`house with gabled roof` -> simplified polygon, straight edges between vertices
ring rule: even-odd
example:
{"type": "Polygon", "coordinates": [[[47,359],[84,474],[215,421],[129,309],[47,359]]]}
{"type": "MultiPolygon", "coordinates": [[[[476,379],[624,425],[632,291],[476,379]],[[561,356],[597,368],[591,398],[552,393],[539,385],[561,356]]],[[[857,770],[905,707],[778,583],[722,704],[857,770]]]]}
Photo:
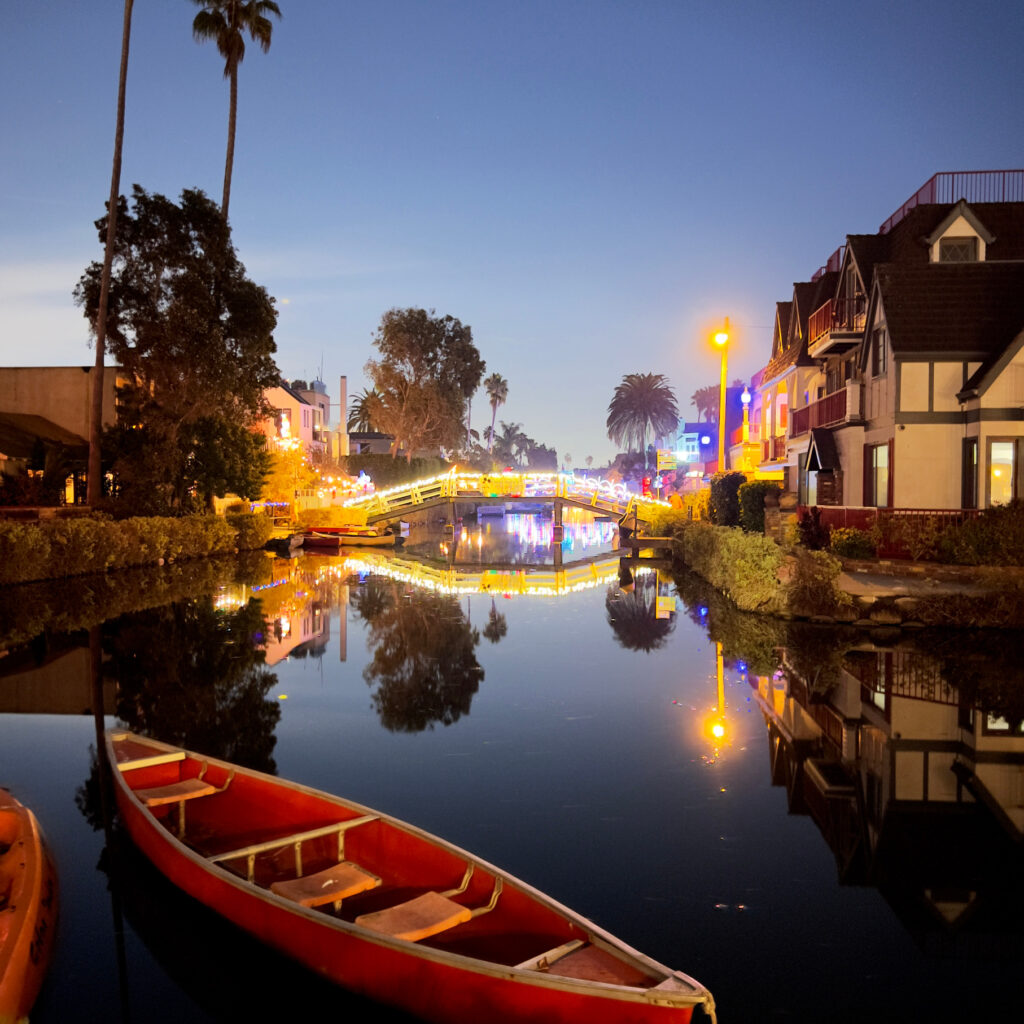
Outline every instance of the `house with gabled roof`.
{"type": "Polygon", "coordinates": [[[832,291],[809,317],[806,354],[817,369],[807,374],[806,405],[790,407],[786,487],[798,493],[801,504],[938,509],[981,508],[1022,496],[1024,418],[1024,171],[936,174],[873,235],[848,235],[832,291]]]}

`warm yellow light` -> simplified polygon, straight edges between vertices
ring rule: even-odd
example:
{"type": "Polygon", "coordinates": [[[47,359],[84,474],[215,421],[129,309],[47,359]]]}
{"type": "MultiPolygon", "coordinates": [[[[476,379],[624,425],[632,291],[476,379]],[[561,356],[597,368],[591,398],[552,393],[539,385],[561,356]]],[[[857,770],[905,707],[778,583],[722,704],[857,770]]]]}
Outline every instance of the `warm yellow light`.
{"type": "Polygon", "coordinates": [[[727,343],[729,339],[729,334],[725,331],[720,331],[715,333],[713,339],[715,344],[723,348],[727,343]]]}
{"type": "Polygon", "coordinates": [[[715,738],[720,739],[725,736],[725,729],[723,723],[717,722],[713,724],[711,730],[712,734],[715,738]]]}

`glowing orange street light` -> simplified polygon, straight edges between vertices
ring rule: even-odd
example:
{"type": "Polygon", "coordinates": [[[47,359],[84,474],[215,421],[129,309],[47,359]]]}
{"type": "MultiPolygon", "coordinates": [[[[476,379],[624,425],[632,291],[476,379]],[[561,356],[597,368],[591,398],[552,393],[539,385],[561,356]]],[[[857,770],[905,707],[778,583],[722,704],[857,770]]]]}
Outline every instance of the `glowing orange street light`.
{"type": "Polygon", "coordinates": [[[718,473],[725,473],[725,422],[727,378],[727,347],[729,339],[729,322],[726,316],[723,330],[716,332],[713,338],[714,343],[721,348],[721,366],[719,416],[718,431],[718,473]]]}

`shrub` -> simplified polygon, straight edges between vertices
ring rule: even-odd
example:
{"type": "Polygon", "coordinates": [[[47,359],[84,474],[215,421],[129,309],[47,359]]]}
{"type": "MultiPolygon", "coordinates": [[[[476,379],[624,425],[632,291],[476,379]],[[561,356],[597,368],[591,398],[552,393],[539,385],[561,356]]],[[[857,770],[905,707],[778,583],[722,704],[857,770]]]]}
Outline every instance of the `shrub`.
{"type": "Polygon", "coordinates": [[[838,527],[831,530],[829,542],[831,552],[836,556],[854,559],[872,559],[876,557],[876,547],[873,535],[868,531],[852,527],[838,527]]]}
{"type": "Polygon", "coordinates": [[[817,506],[813,506],[806,512],[801,513],[798,519],[797,524],[799,543],[809,550],[821,550],[827,548],[829,543],[830,528],[821,522],[820,510],[817,506]]]}
{"type": "Polygon", "coordinates": [[[1024,565],[1024,501],[1016,499],[1008,504],[983,510],[979,516],[944,531],[938,539],[936,546],[938,556],[944,561],[954,564],[979,565],[1024,565]]]}
{"type": "Polygon", "coordinates": [[[710,487],[709,514],[710,521],[715,525],[732,527],[740,525],[740,511],[738,495],[739,488],[747,481],[743,473],[716,473],[712,478],[710,487]]]}
{"type": "Polygon", "coordinates": [[[225,516],[226,521],[236,532],[236,546],[241,550],[251,550],[262,548],[272,536],[273,530],[273,520],[266,515],[247,512],[229,512],[225,516]]]}
{"type": "Polygon", "coordinates": [[[763,534],[765,527],[764,506],[765,496],[770,493],[781,493],[782,487],[774,481],[754,480],[742,484],[738,490],[739,514],[739,524],[745,532],[758,533],[763,534]]]}

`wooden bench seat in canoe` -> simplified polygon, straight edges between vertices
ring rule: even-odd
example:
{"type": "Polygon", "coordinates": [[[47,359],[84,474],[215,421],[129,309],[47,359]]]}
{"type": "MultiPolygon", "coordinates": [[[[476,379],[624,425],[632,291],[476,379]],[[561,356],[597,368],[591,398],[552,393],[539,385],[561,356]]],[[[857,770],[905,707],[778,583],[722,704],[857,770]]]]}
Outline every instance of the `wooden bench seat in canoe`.
{"type": "Polygon", "coordinates": [[[344,846],[347,830],[379,820],[378,815],[364,815],[296,833],[292,833],[209,856],[207,860],[216,863],[245,858],[246,862],[246,878],[251,883],[255,883],[255,863],[257,855],[282,849],[289,846],[293,847],[295,862],[295,877],[291,879],[278,879],[271,883],[270,890],[276,894],[309,907],[332,903],[337,912],[343,899],[379,886],[382,879],[355,863],[345,860],[344,846]],[[302,843],[331,836],[337,836],[337,864],[308,875],[303,874],[302,843]]]}
{"type": "Polygon", "coordinates": [[[307,907],[313,908],[332,902],[336,911],[344,899],[378,886],[382,883],[380,877],[369,872],[353,862],[344,861],[316,873],[289,880],[276,881],[270,885],[271,892],[307,907]]]}
{"type": "MultiPolygon", "coordinates": [[[[231,782],[233,773],[229,776],[222,787],[217,787],[205,780],[206,765],[204,764],[199,776],[182,779],[176,782],[154,787],[142,788],[134,791],[139,800],[150,808],[174,804],[178,805],[178,836],[183,839],[185,834],[185,803],[190,800],[223,792],[231,782]]],[[[142,766],[130,763],[121,766],[122,770],[142,766]]]]}
{"type": "Polygon", "coordinates": [[[455,927],[494,909],[502,889],[502,879],[496,878],[490,901],[482,907],[471,908],[457,902],[450,897],[466,891],[474,866],[469,865],[462,883],[459,887],[442,893],[431,891],[389,908],[356,917],[355,923],[370,930],[397,938],[415,942],[455,927]]]}

